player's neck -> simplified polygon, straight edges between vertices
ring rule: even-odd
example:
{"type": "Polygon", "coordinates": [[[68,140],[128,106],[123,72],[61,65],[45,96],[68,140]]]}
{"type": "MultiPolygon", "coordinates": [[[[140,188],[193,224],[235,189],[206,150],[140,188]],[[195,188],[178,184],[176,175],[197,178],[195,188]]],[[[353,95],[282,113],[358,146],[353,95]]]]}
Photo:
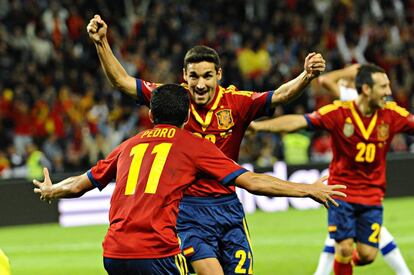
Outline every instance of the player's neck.
{"type": "Polygon", "coordinates": [[[369,117],[373,115],[375,113],[376,109],[371,107],[367,98],[361,95],[360,95],[355,102],[356,102],[356,106],[357,106],[360,112],[363,116],[369,117]]]}

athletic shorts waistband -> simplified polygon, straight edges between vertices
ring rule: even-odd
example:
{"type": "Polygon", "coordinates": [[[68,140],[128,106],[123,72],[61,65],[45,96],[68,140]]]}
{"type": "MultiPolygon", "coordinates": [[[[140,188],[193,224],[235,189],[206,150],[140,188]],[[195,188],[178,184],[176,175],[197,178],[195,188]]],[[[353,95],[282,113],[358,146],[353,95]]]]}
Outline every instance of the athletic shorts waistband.
{"type": "Polygon", "coordinates": [[[235,192],[234,194],[226,195],[215,197],[198,197],[185,195],[181,201],[182,204],[203,205],[213,204],[215,205],[220,204],[224,204],[237,200],[238,202],[238,198],[235,192]]]}

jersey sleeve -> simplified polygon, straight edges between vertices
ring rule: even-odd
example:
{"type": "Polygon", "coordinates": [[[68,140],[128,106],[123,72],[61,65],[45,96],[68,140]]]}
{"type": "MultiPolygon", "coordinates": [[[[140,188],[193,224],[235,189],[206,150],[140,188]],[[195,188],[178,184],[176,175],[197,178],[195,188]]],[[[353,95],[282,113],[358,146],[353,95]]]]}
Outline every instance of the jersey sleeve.
{"type": "Polygon", "coordinates": [[[137,92],[138,104],[145,105],[149,108],[151,96],[152,91],[154,90],[162,84],[155,83],[142,80],[143,79],[136,79],[136,88],[137,92]]]}
{"type": "Polygon", "coordinates": [[[96,186],[100,191],[105,187],[112,181],[116,178],[117,168],[117,163],[119,155],[121,151],[120,146],[118,146],[103,160],[98,161],[96,165],[92,167],[88,172],[87,170],[87,175],[89,179],[95,187],[96,186]]]}
{"type": "Polygon", "coordinates": [[[404,132],[410,134],[414,134],[414,115],[408,112],[406,109],[395,104],[387,104],[391,107],[388,107],[393,111],[392,114],[393,118],[392,120],[394,124],[395,130],[395,132],[404,132]]]}
{"type": "Polygon", "coordinates": [[[335,124],[335,120],[334,119],[335,115],[335,111],[337,108],[334,104],[331,104],[324,106],[317,110],[309,114],[305,114],[305,118],[308,124],[308,128],[311,129],[321,129],[328,130],[328,131],[334,128],[335,124]]]}
{"type": "Polygon", "coordinates": [[[224,185],[228,185],[232,184],[235,179],[239,176],[248,171],[226,156],[214,144],[207,140],[199,140],[202,142],[198,148],[198,152],[196,162],[195,164],[199,172],[205,175],[208,175],[213,178],[219,181],[224,185]]]}
{"type": "Polygon", "coordinates": [[[239,107],[239,111],[240,115],[244,118],[247,124],[256,119],[265,116],[272,116],[274,112],[274,108],[271,107],[271,101],[274,91],[261,92],[241,91],[235,90],[231,92],[234,94],[236,103],[239,107]]]}

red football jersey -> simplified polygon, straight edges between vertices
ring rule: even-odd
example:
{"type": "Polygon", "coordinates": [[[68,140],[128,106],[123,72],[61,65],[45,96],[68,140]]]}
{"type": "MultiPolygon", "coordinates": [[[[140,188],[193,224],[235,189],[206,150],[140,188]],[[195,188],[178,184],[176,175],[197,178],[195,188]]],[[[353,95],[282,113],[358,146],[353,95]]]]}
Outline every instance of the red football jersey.
{"type": "Polygon", "coordinates": [[[94,185],[101,189],[115,178],[116,184],[111,200],[109,215],[110,227],[103,243],[104,257],[117,258],[158,258],[171,256],[180,252],[179,244],[176,231],[176,222],[179,204],[185,189],[193,183],[197,184],[196,179],[200,177],[210,177],[223,184],[227,184],[246,171],[232,160],[226,157],[218,148],[208,141],[195,136],[189,132],[169,125],[158,125],[152,129],[142,132],[124,142],[111,152],[106,159],[98,162],[87,174],[94,185]]]}
{"type": "Polygon", "coordinates": [[[312,113],[304,116],[307,118],[310,127],[324,129],[330,132],[332,137],[332,144],[333,158],[329,168],[330,173],[328,180],[329,184],[345,184],[348,188],[344,191],[347,195],[347,198],[340,198],[348,202],[370,205],[380,205],[382,201],[386,188],[386,154],[389,149],[393,136],[399,132],[403,132],[414,133],[414,116],[394,102],[388,102],[384,108],[379,110],[370,117],[363,117],[353,101],[335,101],[333,104],[327,105],[312,113]]]}
{"type": "MultiPolygon", "coordinates": [[[[191,103],[191,113],[189,121],[186,125],[185,129],[212,142],[227,156],[237,162],[241,143],[246,129],[251,121],[263,116],[272,115],[271,104],[271,98],[274,91],[270,91],[262,93],[247,91],[238,91],[236,87],[232,86],[225,88],[218,86],[215,95],[211,103],[206,106],[200,107],[191,103]]],[[[204,197],[209,196],[216,196],[229,194],[235,191],[234,186],[224,186],[214,180],[210,179],[202,178],[197,185],[193,185],[185,191],[187,195],[204,197]]],[[[137,78],[137,92],[141,103],[148,106],[151,97],[151,93],[159,84],[143,81],[137,78]]],[[[187,87],[185,83],[181,85],[187,87]]]]}

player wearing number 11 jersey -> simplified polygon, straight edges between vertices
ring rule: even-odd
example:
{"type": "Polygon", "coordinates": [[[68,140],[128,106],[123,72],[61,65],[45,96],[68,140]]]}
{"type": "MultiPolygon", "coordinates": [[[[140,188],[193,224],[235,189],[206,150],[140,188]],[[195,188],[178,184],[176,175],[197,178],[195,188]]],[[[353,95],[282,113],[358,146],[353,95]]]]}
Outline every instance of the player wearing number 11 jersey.
{"type": "Polygon", "coordinates": [[[189,116],[189,95],[183,87],[175,84],[168,84],[157,88],[152,95],[150,117],[155,124],[154,128],[142,132],[122,143],[107,156],[85,174],[67,179],[52,186],[46,167],[44,183],[34,180],[35,193],[39,193],[43,201],[64,197],[77,197],[95,187],[102,189],[114,179],[116,183],[111,199],[111,205],[109,213],[109,228],[103,244],[104,265],[109,274],[138,274],[142,275],[171,274],[183,275],[188,273],[184,257],[180,254],[180,250],[176,227],[179,203],[183,196],[184,190],[192,184],[198,184],[197,179],[209,177],[225,185],[235,184],[253,193],[271,196],[284,196],[309,197],[326,205],[330,202],[337,205],[330,195],[345,195],[335,190],[344,186],[325,186],[320,180],[313,185],[292,183],[268,176],[249,172],[227,157],[211,142],[193,135],[192,133],[182,129],[189,116]]]}

